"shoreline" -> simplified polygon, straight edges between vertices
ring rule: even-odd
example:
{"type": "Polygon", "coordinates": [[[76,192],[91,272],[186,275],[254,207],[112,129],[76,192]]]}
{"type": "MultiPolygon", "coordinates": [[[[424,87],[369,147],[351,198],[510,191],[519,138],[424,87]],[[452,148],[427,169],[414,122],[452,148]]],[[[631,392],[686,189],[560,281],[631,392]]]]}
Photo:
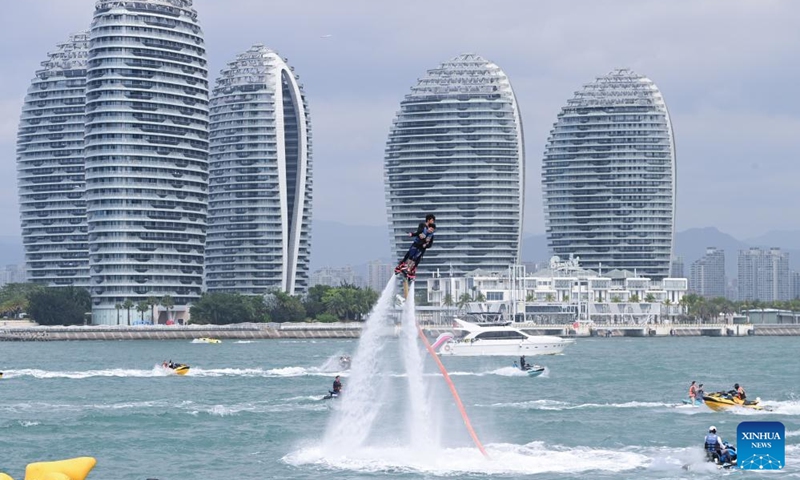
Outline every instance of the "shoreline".
{"type": "MultiPolygon", "coordinates": [[[[323,324],[310,323],[207,325],[162,325],[114,326],[0,326],[0,341],[79,341],[102,340],[190,340],[202,338],[217,338],[221,340],[294,339],[358,339],[364,323],[358,322],[323,324]]],[[[576,329],[573,324],[561,325],[520,325],[516,327],[538,335],[552,335],[571,338],[658,337],[676,337],[697,336],[720,337],[775,336],[800,336],[800,324],[680,325],[618,325],[580,324],[576,329]]],[[[441,333],[452,330],[446,326],[423,326],[426,333],[434,338],[441,333]]],[[[398,335],[398,328],[388,325],[384,335],[398,335]]]]}

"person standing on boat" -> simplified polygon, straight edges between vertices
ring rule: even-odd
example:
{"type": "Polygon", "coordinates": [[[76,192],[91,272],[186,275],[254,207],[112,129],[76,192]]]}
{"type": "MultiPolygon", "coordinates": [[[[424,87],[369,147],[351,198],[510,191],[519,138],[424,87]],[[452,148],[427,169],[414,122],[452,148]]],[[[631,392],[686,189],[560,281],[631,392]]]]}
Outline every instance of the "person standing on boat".
{"type": "Polygon", "coordinates": [[[697,390],[696,381],[692,381],[688,391],[689,401],[690,404],[694,405],[696,400],[697,392],[697,390]]]}

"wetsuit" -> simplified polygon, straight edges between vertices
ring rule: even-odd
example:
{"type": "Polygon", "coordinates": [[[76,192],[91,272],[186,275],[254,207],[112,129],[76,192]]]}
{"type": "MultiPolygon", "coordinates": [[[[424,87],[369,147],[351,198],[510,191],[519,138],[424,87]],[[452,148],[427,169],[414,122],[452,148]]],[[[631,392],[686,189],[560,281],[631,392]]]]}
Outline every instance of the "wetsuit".
{"type": "Polygon", "coordinates": [[[340,381],[339,380],[335,380],[333,383],[333,392],[331,393],[338,394],[339,394],[341,390],[342,385],[340,381]]]}

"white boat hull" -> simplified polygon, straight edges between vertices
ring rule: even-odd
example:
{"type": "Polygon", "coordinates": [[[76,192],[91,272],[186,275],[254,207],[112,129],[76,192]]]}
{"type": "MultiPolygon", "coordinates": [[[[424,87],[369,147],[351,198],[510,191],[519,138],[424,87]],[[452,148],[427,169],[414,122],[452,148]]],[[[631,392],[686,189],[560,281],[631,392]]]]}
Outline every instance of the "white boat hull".
{"type": "Polygon", "coordinates": [[[506,340],[481,340],[456,342],[452,341],[446,343],[441,346],[438,353],[443,356],[504,356],[508,357],[525,356],[554,355],[563,353],[564,349],[575,341],[553,336],[537,336],[518,342],[510,342],[506,340]]]}

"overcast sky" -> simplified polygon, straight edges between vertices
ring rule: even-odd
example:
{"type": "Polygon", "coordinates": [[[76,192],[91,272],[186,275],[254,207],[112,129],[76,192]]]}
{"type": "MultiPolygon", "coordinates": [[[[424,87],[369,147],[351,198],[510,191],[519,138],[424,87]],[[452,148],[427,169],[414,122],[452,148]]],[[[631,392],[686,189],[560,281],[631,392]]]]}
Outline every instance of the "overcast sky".
{"type": "MultiPolygon", "coordinates": [[[[475,52],[499,65],[510,77],[523,115],[527,167],[525,232],[543,233],[540,166],[547,135],[560,109],[581,85],[618,67],[628,67],[651,78],[664,94],[672,119],[677,145],[678,192],[677,230],[712,225],[743,240],[773,230],[800,230],[800,2],[791,0],[622,0],[618,1],[448,0],[285,0],[194,0],[205,35],[212,83],[225,63],[255,43],[263,43],[288,59],[304,86],[311,107],[314,169],[314,219],[383,226],[386,222],[383,180],[383,151],[390,124],[402,98],[425,71],[460,53],[475,52]]],[[[89,28],[95,0],[3,0],[0,36],[0,216],[5,235],[19,234],[15,145],[20,109],[30,80],[46,54],[75,31],[89,28]]]]}

